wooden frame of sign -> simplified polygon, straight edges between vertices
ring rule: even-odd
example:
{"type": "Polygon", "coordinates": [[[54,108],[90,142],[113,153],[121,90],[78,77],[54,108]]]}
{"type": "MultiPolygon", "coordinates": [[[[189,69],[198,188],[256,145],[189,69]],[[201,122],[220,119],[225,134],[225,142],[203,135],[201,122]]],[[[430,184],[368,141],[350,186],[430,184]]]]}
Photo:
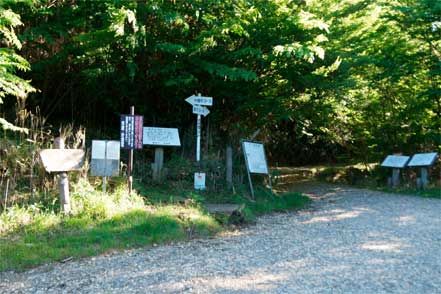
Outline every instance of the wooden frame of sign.
{"type": "Polygon", "coordinates": [[[272,194],[273,192],[271,178],[268,167],[266,155],[263,143],[255,141],[242,139],[241,144],[245,160],[245,164],[247,169],[247,173],[252,197],[254,200],[254,190],[252,182],[251,174],[264,174],[268,175],[269,185],[272,194]],[[257,154],[258,158],[257,164],[253,164],[252,160],[256,155],[256,153],[250,153],[256,151],[247,152],[247,144],[249,147],[253,146],[259,148],[258,152],[262,153],[264,154],[257,154]]]}

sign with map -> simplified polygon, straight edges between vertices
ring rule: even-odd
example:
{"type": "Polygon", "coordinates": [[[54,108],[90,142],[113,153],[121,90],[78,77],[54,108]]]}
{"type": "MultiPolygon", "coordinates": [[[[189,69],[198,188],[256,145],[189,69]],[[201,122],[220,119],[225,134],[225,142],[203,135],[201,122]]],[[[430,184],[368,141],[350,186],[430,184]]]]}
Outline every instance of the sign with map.
{"type": "Polygon", "coordinates": [[[164,146],[177,146],[177,147],[181,146],[178,129],[176,128],[168,128],[148,127],[143,127],[143,145],[164,146]]]}
{"type": "Polygon", "coordinates": [[[385,167],[398,168],[404,168],[408,162],[410,158],[409,156],[393,155],[388,155],[382,163],[381,166],[385,167]]]}
{"type": "Polygon", "coordinates": [[[243,146],[245,159],[248,169],[250,173],[261,174],[268,174],[268,168],[263,144],[255,142],[243,141],[243,146]]]}

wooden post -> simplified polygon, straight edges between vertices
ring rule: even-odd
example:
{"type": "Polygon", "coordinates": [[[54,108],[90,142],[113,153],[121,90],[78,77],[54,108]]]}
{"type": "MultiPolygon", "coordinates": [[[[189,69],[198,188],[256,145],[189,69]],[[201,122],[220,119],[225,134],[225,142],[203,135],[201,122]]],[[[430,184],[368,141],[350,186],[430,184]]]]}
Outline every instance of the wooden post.
{"type": "MultiPolygon", "coordinates": [[[[59,187],[60,193],[59,195],[60,205],[65,215],[69,215],[70,213],[70,202],[69,187],[69,183],[68,179],[67,172],[61,172],[59,175],[59,187]]],[[[54,145],[55,149],[64,149],[65,147],[64,141],[61,137],[57,137],[54,141],[54,145]]]]}
{"type": "Polygon", "coordinates": [[[162,147],[159,147],[155,148],[155,157],[153,167],[153,180],[156,182],[160,182],[162,179],[162,173],[164,158],[164,150],[162,147]]]}
{"type": "Polygon", "coordinates": [[[226,177],[227,187],[229,191],[232,187],[233,181],[233,151],[231,146],[227,146],[226,149],[226,177]]]}
{"type": "MultiPolygon", "coordinates": [[[[129,194],[133,193],[132,192],[133,178],[132,179],[133,161],[133,149],[131,149],[129,150],[128,169],[128,186],[129,194]]],[[[131,106],[130,109],[130,115],[134,115],[135,112],[134,107],[135,106],[131,106]]]]}
{"type": "Polygon", "coordinates": [[[392,173],[392,187],[395,188],[399,186],[400,182],[400,169],[396,168],[393,168],[392,173]]]}
{"type": "Polygon", "coordinates": [[[417,182],[417,184],[418,188],[423,189],[427,188],[428,182],[429,184],[428,175],[428,171],[426,167],[421,167],[421,176],[417,182]]]}
{"type": "Polygon", "coordinates": [[[103,178],[102,187],[102,191],[104,195],[106,192],[107,177],[105,175],[103,178]]]}

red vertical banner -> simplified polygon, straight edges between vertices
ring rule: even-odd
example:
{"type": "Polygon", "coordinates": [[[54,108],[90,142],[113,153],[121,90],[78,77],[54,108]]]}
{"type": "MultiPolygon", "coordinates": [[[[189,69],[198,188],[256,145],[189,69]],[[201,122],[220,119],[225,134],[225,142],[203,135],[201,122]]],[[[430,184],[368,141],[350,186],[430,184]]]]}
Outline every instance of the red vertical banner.
{"type": "Polygon", "coordinates": [[[142,149],[143,147],[143,116],[141,116],[137,115],[136,117],[135,115],[135,132],[134,136],[135,140],[134,145],[134,149],[142,149]]]}

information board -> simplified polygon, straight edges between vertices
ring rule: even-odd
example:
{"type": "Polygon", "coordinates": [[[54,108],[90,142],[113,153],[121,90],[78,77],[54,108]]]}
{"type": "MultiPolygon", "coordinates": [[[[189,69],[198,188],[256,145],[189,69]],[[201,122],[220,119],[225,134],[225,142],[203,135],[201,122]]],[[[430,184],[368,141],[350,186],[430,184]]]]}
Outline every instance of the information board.
{"type": "Polygon", "coordinates": [[[116,176],[119,174],[120,146],[120,141],[93,140],[92,143],[91,169],[91,176],[101,176],[105,177],[116,176]]]}
{"type": "Polygon", "coordinates": [[[432,152],[434,153],[421,153],[413,155],[413,156],[409,163],[408,162],[408,166],[429,166],[433,165],[436,159],[438,154],[437,152],[432,152]]]}
{"type": "Polygon", "coordinates": [[[120,122],[120,147],[123,149],[143,149],[143,116],[137,115],[121,115],[120,122]]]}
{"type": "Polygon", "coordinates": [[[408,162],[410,158],[409,156],[392,155],[388,155],[382,163],[381,166],[385,167],[400,168],[404,168],[408,162]]]}
{"type": "Polygon", "coordinates": [[[245,159],[248,169],[250,173],[263,174],[268,174],[268,168],[264,148],[264,144],[256,142],[242,141],[243,146],[245,159]]]}
{"type": "Polygon", "coordinates": [[[164,146],[181,146],[178,129],[174,128],[168,128],[148,127],[143,127],[143,145],[164,146]]]}
{"type": "Polygon", "coordinates": [[[64,172],[76,170],[80,170],[85,158],[85,154],[84,150],[80,149],[44,149],[39,152],[40,157],[44,167],[46,171],[51,172],[64,172]]]}

